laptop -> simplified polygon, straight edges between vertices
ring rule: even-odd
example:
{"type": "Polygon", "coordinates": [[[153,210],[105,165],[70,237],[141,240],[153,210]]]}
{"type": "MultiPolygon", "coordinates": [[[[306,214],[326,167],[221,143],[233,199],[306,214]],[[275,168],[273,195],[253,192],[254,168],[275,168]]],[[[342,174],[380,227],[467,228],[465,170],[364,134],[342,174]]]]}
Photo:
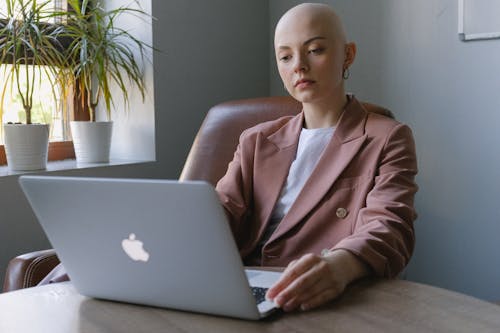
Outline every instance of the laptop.
{"type": "Polygon", "coordinates": [[[257,320],[271,314],[275,309],[274,303],[264,299],[265,289],[270,287],[281,275],[277,272],[244,269],[224,211],[214,189],[210,184],[200,181],[188,181],[68,177],[50,176],[20,176],[19,182],[36,216],[64,266],[75,288],[83,295],[95,298],[218,315],[257,320]],[[253,291],[260,295],[260,301],[256,301],[253,291]]]}

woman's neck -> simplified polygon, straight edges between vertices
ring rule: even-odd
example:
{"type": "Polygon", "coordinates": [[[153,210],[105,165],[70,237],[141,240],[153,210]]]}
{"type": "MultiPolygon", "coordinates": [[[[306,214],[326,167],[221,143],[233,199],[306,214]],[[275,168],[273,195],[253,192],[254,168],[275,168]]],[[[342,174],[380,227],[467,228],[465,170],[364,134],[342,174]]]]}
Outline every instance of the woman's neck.
{"type": "Polygon", "coordinates": [[[336,125],[348,101],[348,98],[344,92],[343,94],[324,101],[307,103],[303,103],[304,117],[304,127],[309,129],[314,128],[318,128],[331,127],[336,125]]]}

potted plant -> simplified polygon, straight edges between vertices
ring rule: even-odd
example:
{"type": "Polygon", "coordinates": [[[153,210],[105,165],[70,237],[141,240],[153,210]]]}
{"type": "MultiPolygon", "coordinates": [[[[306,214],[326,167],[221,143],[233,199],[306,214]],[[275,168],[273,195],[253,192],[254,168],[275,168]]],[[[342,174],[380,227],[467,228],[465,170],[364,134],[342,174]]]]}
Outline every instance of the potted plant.
{"type": "MultiPolygon", "coordinates": [[[[25,124],[20,123],[4,124],[4,140],[7,160],[10,170],[30,170],[45,169],[47,160],[49,132],[49,124],[32,124],[33,95],[35,90],[41,83],[41,76],[42,72],[55,75],[64,62],[64,57],[59,40],[59,34],[63,31],[54,25],[47,23],[47,19],[56,14],[48,7],[49,1],[41,2],[34,0],[5,0],[6,11],[0,15],[0,64],[10,64],[10,66],[4,66],[4,74],[7,79],[1,85],[0,118],[3,119],[4,101],[8,91],[17,93],[22,102],[25,124]]],[[[50,82],[52,89],[53,97],[57,96],[55,82],[50,82]]],[[[46,75],[49,79],[54,76],[46,75]]]]}
{"type": "Polygon", "coordinates": [[[112,125],[111,111],[117,89],[123,99],[125,106],[128,106],[129,92],[132,86],[137,87],[144,101],[145,95],[145,84],[141,64],[145,57],[145,51],[149,46],[116,24],[119,17],[126,13],[136,16],[150,16],[140,9],[126,6],[110,9],[106,9],[102,1],[78,0],[68,0],[68,4],[71,9],[68,15],[65,36],[71,41],[67,51],[68,68],[65,73],[65,80],[72,83],[76,92],[75,102],[79,104],[79,108],[89,112],[90,121],[71,121],[71,129],[77,162],[82,163],[108,162],[109,158],[112,125]],[[96,121],[96,108],[101,104],[106,110],[107,121],[96,121]],[[114,84],[115,90],[111,89],[114,84]]]}

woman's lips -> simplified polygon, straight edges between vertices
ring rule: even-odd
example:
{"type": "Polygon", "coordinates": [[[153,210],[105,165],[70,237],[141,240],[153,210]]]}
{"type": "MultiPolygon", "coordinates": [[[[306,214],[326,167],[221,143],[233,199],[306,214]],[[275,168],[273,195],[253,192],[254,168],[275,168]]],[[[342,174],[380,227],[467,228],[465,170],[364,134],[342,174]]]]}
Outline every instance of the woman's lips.
{"type": "Polygon", "coordinates": [[[315,81],[307,79],[300,79],[302,80],[298,80],[295,84],[294,87],[301,88],[305,88],[315,83],[315,81]]]}

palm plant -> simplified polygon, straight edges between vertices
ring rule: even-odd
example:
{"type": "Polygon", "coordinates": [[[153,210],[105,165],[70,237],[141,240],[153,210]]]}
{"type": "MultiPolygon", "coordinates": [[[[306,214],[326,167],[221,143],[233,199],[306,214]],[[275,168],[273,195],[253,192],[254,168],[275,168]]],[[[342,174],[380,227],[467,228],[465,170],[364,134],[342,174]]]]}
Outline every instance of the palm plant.
{"type": "MultiPolygon", "coordinates": [[[[34,91],[41,82],[41,72],[44,71],[48,74],[56,74],[65,62],[65,58],[60,41],[60,37],[63,31],[62,27],[47,23],[50,18],[61,15],[49,7],[51,1],[23,0],[5,0],[6,11],[0,14],[0,64],[13,64],[9,66],[4,66],[4,73],[7,78],[1,89],[0,106],[0,120],[2,117],[5,97],[8,90],[17,92],[21,99],[27,124],[32,124],[32,112],[34,91]],[[21,83],[23,77],[26,83],[21,83]]],[[[53,96],[56,97],[56,82],[50,82],[52,89],[53,96]]],[[[53,75],[47,75],[50,79],[53,75]]]]}
{"type": "Polygon", "coordinates": [[[76,89],[78,102],[81,108],[89,111],[91,121],[95,121],[95,110],[101,99],[103,99],[108,119],[110,119],[111,107],[114,103],[111,89],[112,83],[116,84],[122,94],[126,106],[128,103],[130,84],[135,85],[139,90],[144,101],[146,88],[140,63],[136,58],[136,52],[143,61],[146,49],[150,47],[123,28],[117,27],[116,22],[119,16],[125,13],[141,16],[148,16],[144,11],[126,6],[106,10],[100,1],[82,0],[68,0],[68,4],[71,8],[68,15],[65,35],[70,42],[67,52],[68,68],[64,76],[64,80],[72,82],[76,89]]]}

